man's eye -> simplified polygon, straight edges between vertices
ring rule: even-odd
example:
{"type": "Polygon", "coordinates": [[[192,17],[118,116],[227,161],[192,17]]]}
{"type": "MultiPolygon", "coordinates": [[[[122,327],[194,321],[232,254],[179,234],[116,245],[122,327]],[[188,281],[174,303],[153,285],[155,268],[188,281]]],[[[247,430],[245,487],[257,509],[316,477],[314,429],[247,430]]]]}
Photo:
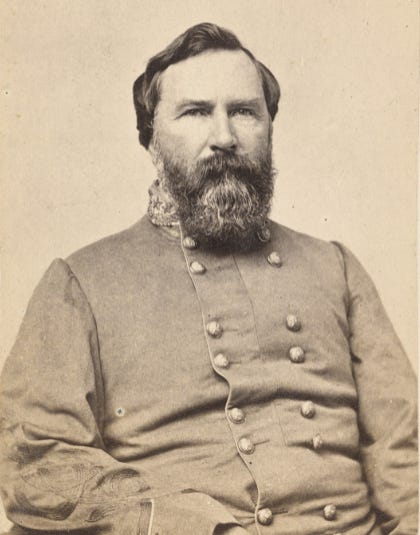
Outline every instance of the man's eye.
{"type": "Polygon", "coordinates": [[[187,110],[182,114],[185,116],[193,116],[191,117],[200,116],[204,116],[208,115],[208,111],[206,109],[200,108],[195,108],[187,110]]]}
{"type": "Polygon", "coordinates": [[[242,107],[232,111],[232,115],[249,116],[254,116],[255,114],[253,110],[249,108],[242,107]]]}

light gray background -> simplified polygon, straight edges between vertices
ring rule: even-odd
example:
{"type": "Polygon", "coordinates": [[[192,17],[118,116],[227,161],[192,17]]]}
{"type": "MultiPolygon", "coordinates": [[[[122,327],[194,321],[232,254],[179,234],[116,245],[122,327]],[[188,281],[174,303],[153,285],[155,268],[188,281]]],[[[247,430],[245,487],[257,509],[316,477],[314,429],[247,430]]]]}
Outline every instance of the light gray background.
{"type": "Polygon", "coordinates": [[[147,205],[147,189],[155,174],[146,152],[138,145],[131,96],[131,83],[144,68],[146,60],[192,24],[208,20],[230,28],[277,76],[283,89],[280,110],[275,123],[274,153],[278,176],[272,218],[291,227],[322,238],[341,240],[355,252],[372,276],[414,366],[417,347],[416,267],[416,161],[418,126],[418,1],[405,0],[234,0],[192,1],[16,0],[0,3],[3,74],[0,89],[2,136],[0,141],[2,190],[1,205],[1,365],[12,344],[32,290],[51,260],[134,223],[144,212],[147,205]]]}
{"type": "Polygon", "coordinates": [[[1,141],[2,180],[1,221],[2,285],[1,289],[2,327],[1,363],[10,347],[32,290],[54,256],[65,256],[83,245],[132,224],[145,212],[147,189],[155,174],[146,152],[137,143],[130,84],[144,68],[146,60],[187,27],[201,21],[213,21],[232,29],[279,78],[283,94],[275,128],[274,152],[278,175],[273,218],[294,228],[327,239],[339,239],[352,248],[374,278],[387,309],[414,363],[417,345],[415,268],[416,160],[418,121],[418,2],[407,0],[268,0],[260,2],[243,0],[190,1],[16,0],[1,3],[3,66],[1,89],[1,121],[4,128],[1,141]]]}

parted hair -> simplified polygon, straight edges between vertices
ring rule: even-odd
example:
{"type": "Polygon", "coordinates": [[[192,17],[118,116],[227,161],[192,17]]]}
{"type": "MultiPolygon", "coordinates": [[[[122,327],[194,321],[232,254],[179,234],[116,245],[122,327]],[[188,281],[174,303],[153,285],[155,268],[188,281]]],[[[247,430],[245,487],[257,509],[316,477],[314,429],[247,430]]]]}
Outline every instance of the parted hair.
{"type": "Polygon", "coordinates": [[[280,97],[280,88],[276,79],[269,69],[254,57],[252,53],[244,47],[233,33],[212,23],[202,23],[191,27],[169,44],[165,49],[154,56],[148,61],[146,69],[135,81],[133,87],[134,104],[137,117],[137,126],[140,144],[147,149],[152,138],[154,113],[159,101],[160,93],[159,81],[162,73],[171,65],[208,50],[216,49],[233,50],[241,50],[248,55],[255,65],[260,75],[268,111],[273,121],[278,109],[278,104],[280,97]]]}

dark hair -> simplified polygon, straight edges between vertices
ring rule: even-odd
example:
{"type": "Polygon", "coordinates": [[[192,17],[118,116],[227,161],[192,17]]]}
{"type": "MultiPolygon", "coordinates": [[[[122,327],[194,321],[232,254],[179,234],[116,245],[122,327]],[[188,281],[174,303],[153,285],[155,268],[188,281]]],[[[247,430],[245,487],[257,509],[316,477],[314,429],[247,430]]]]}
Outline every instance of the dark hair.
{"type": "Polygon", "coordinates": [[[159,100],[159,80],[162,73],[171,65],[211,49],[241,50],[249,56],[255,65],[261,77],[263,89],[268,110],[272,121],[277,113],[280,94],[280,87],[274,75],[245,48],[233,33],[212,23],[201,23],[190,28],[179,36],[162,51],[149,60],[145,72],[138,77],[133,86],[133,95],[137,118],[137,125],[140,143],[147,149],[152,138],[154,113],[159,100]]]}

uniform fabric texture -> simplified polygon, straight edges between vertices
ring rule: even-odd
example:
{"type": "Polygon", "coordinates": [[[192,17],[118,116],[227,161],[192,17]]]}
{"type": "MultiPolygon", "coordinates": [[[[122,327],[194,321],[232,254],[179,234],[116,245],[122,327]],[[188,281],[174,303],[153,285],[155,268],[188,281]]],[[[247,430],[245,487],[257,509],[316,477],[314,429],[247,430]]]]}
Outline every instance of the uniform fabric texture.
{"type": "Polygon", "coordinates": [[[15,345],[2,373],[1,400],[2,495],[9,518],[23,528],[43,533],[124,534],[265,534],[269,535],[372,534],[413,535],[417,533],[416,384],[414,374],[382,306],[375,287],[357,259],[344,246],[318,240],[270,222],[271,239],[254,252],[234,254],[206,251],[183,233],[155,226],[146,217],[129,229],[84,248],[65,260],[55,260],[34,292],[15,345]]]}

